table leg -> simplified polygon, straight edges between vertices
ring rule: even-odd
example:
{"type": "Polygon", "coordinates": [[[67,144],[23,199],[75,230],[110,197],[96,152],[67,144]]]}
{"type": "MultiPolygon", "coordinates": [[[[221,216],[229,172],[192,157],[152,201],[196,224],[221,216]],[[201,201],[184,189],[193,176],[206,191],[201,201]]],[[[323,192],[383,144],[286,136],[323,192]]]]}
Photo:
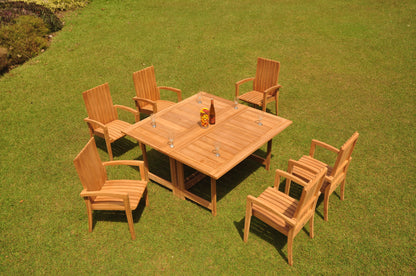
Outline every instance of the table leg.
{"type": "Polygon", "coordinates": [[[263,157],[258,155],[254,153],[249,156],[251,158],[259,162],[264,165],[266,170],[270,170],[271,155],[272,147],[272,140],[269,140],[267,144],[267,148],[266,157],[263,157]]]}
{"type": "Polygon", "coordinates": [[[183,164],[179,162],[172,158],[169,158],[170,163],[171,175],[171,179],[173,187],[173,194],[178,197],[182,199],[186,199],[185,198],[182,192],[184,189],[184,177],[183,164]]]}
{"type": "Polygon", "coordinates": [[[211,199],[212,215],[215,216],[217,215],[217,211],[216,204],[217,200],[216,187],[216,181],[215,179],[211,177],[211,199]]]}
{"type": "Polygon", "coordinates": [[[266,170],[269,170],[270,168],[271,157],[272,145],[272,140],[269,140],[267,146],[267,152],[265,160],[265,166],[266,170]]]}
{"type": "Polygon", "coordinates": [[[146,167],[147,171],[149,171],[149,167],[147,155],[146,149],[146,145],[140,142],[139,142],[142,153],[144,165],[146,167]]]}
{"type": "Polygon", "coordinates": [[[172,168],[172,166],[176,164],[176,175],[176,179],[171,181],[177,181],[174,185],[174,195],[182,199],[186,198],[191,200],[211,210],[213,216],[217,216],[217,210],[216,206],[217,201],[216,186],[216,179],[211,178],[211,201],[202,198],[192,193],[186,189],[186,184],[185,184],[183,164],[171,158],[170,159],[171,165],[171,170],[175,170],[175,167],[172,168]]]}
{"type": "MultiPolygon", "coordinates": [[[[162,178],[156,175],[150,171],[147,154],[146,147],[146,145],[142,143],[140,143],[140,146],[142,153],[144,165],[148,172],[148,175],[149,179],[154,181],[172,190],[174,190],[174,183],[173,183],[162,178]]],[[[176,176],[172,176],[172,181],[176,181],[176,176]]],[[[176,170],[174,170],[173,172],[175,175],[176,171],[176,170]]],[[[171,171],[172,172],[172,168],[171,171]]]]}

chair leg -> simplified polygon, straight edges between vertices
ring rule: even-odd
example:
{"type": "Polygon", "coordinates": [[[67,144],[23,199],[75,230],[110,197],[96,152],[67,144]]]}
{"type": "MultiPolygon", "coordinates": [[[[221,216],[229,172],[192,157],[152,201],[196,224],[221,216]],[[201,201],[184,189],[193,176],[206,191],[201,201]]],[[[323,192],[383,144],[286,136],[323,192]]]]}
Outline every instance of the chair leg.
{"type": "Polygon", "coordinates": [[[314,213],[309,221],[309,225],[310,229],[309,234],[310,238],[314,238],[314,213]]]}
{"type": "Polygon", "coordinates": [[[147,186],[144,192],[145,194],[145,206],[148,206],[149,203],[148,198],[148,191],[147,186]]]}
{"type": "Polygon", "coordinates": [[[346,180],[345,177],[341,183],[340,188],[340,199],[343,200],[344,200],[345,184],[346,180]]]}
{"type": "Polygon", "coordinates": [[[285,194],[289,195],[291,182],[289,179],[286,179],[285,188],[285,194]]]}
{"type": "Polygon", "coordinates": [[[325,190],[324,199],[324,220],[327,221],[328,221],[328,217],[329,201],[329,195],[330,197],[329,189],[327,189],[325,190]]]}
{"type": "Polygon", "coordinates": [[[109,155],[110,161],[114,160],[113,159],[113,155],[111,146],[111,142],[107,139],[105,139],[106,144],[108,153],[109,155]]]}
{"type": "Polygon", "coordinates": [[[87,197],[85,197],[84,200],[85,204],[86,204],[88,220],[89,227],[88,231],[91,232],[92,232],[93,220],[92,213],[92,209],[90,199],[87,197]]]}
{"type": "Polygon", "coordinates": [[[134,240],[136,239],[133,222],[132,213],[130,206],[129,200],[128,196],[123,200],[124,202],[125,211],[129,227],[129,229],[131,236],[132,240],[134,240]]]}
{"type": "Polygon", "coordinates": [[[294,233],[293,228],[288,234],[288,261],[289,265],[293,266],[293,247],[294,233]]]}
{"type": "Polygon", "coordinates": [[[248,200],[247,199],[246,212],[245,219],[244,236],[244,242],[246,242],[248,241],[248,237],[249,233],[251,220],[252,214],[252,203],[248,200]]]}
{"type": "Polygon", "coordinates": [[[136,238],[134,228],[132,214],[131,210],[127,211],[126,209],[126,214],[128,222],[129,228],[129,229],[131,236],[132,240],[135,240],[136,238]]]}
{"type": "Polygon", "coordinates": [[[275,104],[276,112],[276,116],[278,116],[278,91],[276,94],[275,104]]]}

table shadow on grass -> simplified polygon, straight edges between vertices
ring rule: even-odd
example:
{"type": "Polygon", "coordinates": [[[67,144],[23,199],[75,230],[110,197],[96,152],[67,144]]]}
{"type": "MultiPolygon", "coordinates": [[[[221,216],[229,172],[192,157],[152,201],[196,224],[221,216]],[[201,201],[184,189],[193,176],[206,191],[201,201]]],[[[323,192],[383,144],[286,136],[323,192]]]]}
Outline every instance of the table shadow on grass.
{"type": "MultiPolygon", "coordinates": [[[[217,203],[231,191],[250,176],[255,171],[258,169],[264,169],[265,166],[250,158],[247,158],[242,161],[235,167],[216,181],[217,203]]],[[[146,150],[149,164],[149,171],[158,176],[168,181],[171,181],[169,158],[165,155],[155,150],[148,146],[146,146],[146,150]]],[[[211,185],[209,177],[206,177],[187,190],[192,193],[208,201],[211,201],[211,185]]],[[[185,179],[194,173],[194,169],[188,166],[184,165],[184,175],[185,179]]],[[[261,148],[254,153],[261,156],[266,156],[265,151],[261,148]]],[[[156,182],[150,181],[161,187],[170,191],[171,190],[156,182]]],[[[140,154],[135,160],[143,160],[143,156],[139,150],[140,154]]],[[[194,202],[192,200],[186,199],[188,201],[192,202],[196,205],[205,208],[194,202]]],[[[137,170],[137,167],[131,167],[137,170]]]]}
{"type": "MultiPolygon", "coordinates": [[[[264,169],[263,165],[249,158],[247,158],[241,162],[218,180],[216,184],[217,198],[217,202],[218,202],[243,181],[250,177],[251,174],[258,169],[264,169]]],[[[171,179],[169,162],[169,158],[163,154],[151,148],[147,147],[147,153],[149,165],[149,171],[170,182],[171,179]]],[[[209,177],[205,177],[188,190],[198,196],[209,201],[211,200],[211,186],[209,177]]],[[[184,175],[185,179],[194,173],[194,169],[188,166],[184,165],[184,175]]],[[[137,158],[137,160],[142,160],[143,156],[140,154],[137,158]]],[[[200,205],[188,199],[186,200],[193,202],[196,206],[200,205]]],[[[162,185],[155,183],[163,188],[168,189],[162,185]]]]}
{"type": "MultiPolygon", "coordinates": [[[[127,138],[123,137],[111,143],[112,152],[113,154],[113,158],[119,157],[136,147],[138,147],[138,143],[137,142],[133,142],[127,138]]],[[[108,152],[106,144],[105,139],[97,136],[93,137],[95,138],[96,145],[98,149],[104,151],[107,155],[108,157],[108,152]]],[[[101,160],[104,161],[108,161],[106,160],[101,160]]]]}
{"type": "MultiPolygon", "coordinates": [[[[228,172],[216,181],[217,203],[230,192],[234,189],[244,181],[249,178],[252,173],[259,169],[263,169],[264,166],[257,162],[248,158],[241,162],[235,167],[228,172]]],[[[195,194],[200,197],[209,201],[211,200],[211,185],[209,177],[206,177],[189,189],[190,192],[195,194]]],[[[195,171],[191,168],[185,166],[185,177],[189,175],[195,171]]]]}

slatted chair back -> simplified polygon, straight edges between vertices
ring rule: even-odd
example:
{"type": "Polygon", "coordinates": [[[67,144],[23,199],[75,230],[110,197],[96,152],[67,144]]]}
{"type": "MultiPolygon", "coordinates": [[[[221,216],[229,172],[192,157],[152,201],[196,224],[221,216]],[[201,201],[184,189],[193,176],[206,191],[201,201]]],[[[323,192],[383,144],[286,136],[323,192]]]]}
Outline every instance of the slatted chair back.
{"type": "Polygon", "coordinates": [[[350,162],[352,153],[357,141],[359,136],[359,132],[355,132],[344,144],[340,149],[339,153],[338,153],[336,161],[331,173],[332,174],[330,175],[335,177],[344,171],[345,171],[346,165],[350,162]]]}
{"type": "Polygon", "coordinates": [[[253,90],[263,92],[267,89],[278,84],[278,79],[280,68],[280,62],[269,59],[262,58],[258,57],[257,66],[255,78],[253,82],[253,90]]]}
{"type": "Polygon", "coordinates": [[[74,164],[84,189],[88,191],[99,191],[102,187],[107,179],[107,174],[105,169],[102,163],[97,150],[94,138],[91,138],[86,145],[76,157],[74,160],[74,164]]]}
{"type": "Polygon", "coordinates": [[[318,174],[317,172],[316,176],[303,188],[300,200],[299,200],[297,208],[294,214],[294,218],[300,221],[304,214],[306,214],[310,211],[314,211],[318,198],[320,194],[320,190],[324,181],[325,176],[327,172],[327,168],[323,168],[318,174]]]}
{"type": "MultiPolygon", "coordinates": [[[[133,73],[133,80],[136,92],[137,97],[148,99],[154,101],[160,100],[160,92],[157,86],[155,74],[154,66],[150,66],[139,71],[133,73]]],[[[140,108],[147,104],[143,102],[139,102],[140,108]]]]}
{"type": "Polygon", "coordinates": [[[87,111],[89,119],[95,120],[100,122],[106,124],[113,121],[118,119],[118,115],[115,107],[112,100],[108,83],[105,83],[89,90],[83,92],[83,97],[87,111]]]}

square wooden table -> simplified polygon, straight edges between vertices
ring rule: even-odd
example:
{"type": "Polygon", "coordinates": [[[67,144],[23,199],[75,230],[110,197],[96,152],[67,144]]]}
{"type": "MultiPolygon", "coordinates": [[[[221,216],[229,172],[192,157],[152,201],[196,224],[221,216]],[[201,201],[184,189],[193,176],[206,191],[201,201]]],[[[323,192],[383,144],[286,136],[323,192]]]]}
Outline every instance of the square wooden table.
{"type": "Polygon", "coordinates": [[[152,126],[150,117],[136,123],[126,130],[126,134],[136,139],[140,142],[144,162],[148,169],[148,162],[146,150],[146,144],[169,157],[171,181],[165,180],[149,171],[149,178],[158,183],[172,190],[175,195],[183,199],[187,198],[211,210],[213,215],[216,216],[216,180],[232,169],[243,160],[251,156],[263,163],[268,171],[270,165],[272,142],[272,138],[289,126],[292,122],[288,120],[245,105],[238,104],[236,109],[233,102],[204,92],[200,92],[202,103],[198,103],[196,94],[170,107],[155,114],[156,127],[152,126]],[[188,189],[206,176],[211,177],[211,202],[192,193],[188,189]],[[214,99],[216,115],[216,124],[203,129],[200,124],[200,110],[205,107],[209,109],[211,99],[214,99]],[[191,177],[185,179],[183,165],[187,165],[197,171],[191,177]],[[252,154],[267,142],[267,149],[266,156],[262,157],[252,154]],[[173,133],[174,137],[173,148],[169,146],[168,137],[173,133]],[[216,156],[214,146],[216,142],[220,144],[219,152],[221,156],[216,156]],[[259,116],[262,116],[261,123],[259,123],[259,116]]]}

